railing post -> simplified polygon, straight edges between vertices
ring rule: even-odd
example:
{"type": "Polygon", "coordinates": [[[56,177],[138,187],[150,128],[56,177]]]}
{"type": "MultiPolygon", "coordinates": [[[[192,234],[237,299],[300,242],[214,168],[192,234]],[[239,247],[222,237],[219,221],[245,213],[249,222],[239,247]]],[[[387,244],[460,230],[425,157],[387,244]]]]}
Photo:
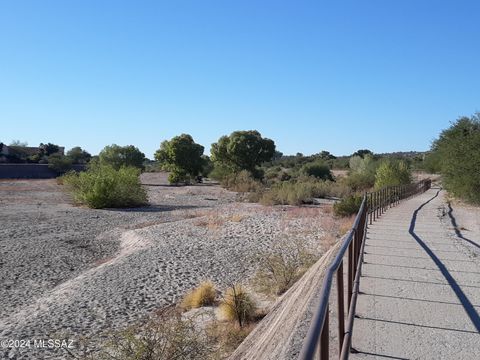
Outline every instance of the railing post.
{"type": "Polygon", "coordinates": [[[320,347],[319,352],[320,356],[320,360],[329,360],[329,306],[327,305],[326,311],[325,320],[322,331],[320,341],[320,347]]]}
{"type": "Polygon", "coordinates": [[[351,303],[351,299],[353,291],[354,271],[353,247],[353,241],[349,244],[348,251],[348,309],[350,309],[351,303]]]}
{"type": "Polygon", "coordinates": [[[368,207],[367,207],[370,218],[370,224],[374,223],[373,222],[373,218],[372,209],[373,208],[372,203],[372,195],[370,192],[369,196],[369,200],[371,201],[367,202],[368,207]]]}
{"type": "Polygon", "coordinates": [[[343,269],[343,261],[342,261],[337,271],[337,288],[338,310],[338,328],[339,334],[338,332],[339,342],[339,355],[342,349],[345,332],[344,311],[345,313],[344,302],[344,289],[343,276],[344,278],[343,269]]]}

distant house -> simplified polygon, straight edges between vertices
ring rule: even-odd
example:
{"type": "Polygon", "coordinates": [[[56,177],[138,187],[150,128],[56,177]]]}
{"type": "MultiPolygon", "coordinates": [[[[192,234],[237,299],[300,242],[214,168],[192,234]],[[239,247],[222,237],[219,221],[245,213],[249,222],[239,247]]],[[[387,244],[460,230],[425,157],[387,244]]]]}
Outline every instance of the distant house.
{"type": "MultiPolygon", "coordinates": [[[[12,146],[8,146],[0,142],[0,163],[7,163],[38,162],[38,158],[36,161],[32,159],[37,155],[40,158],[42,154],[43,150],[41,147],[12,146]]],[[[64,155],[64,147],[59,147],[58,154],[64,155]]]]}

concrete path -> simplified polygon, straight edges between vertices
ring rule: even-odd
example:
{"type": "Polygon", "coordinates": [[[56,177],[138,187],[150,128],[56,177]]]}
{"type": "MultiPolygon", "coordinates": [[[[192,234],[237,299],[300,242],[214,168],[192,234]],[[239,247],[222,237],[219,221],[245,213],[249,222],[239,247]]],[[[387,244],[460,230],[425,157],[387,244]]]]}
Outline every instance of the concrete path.
{"type": "Polygon", "coordinates": [[[351,353],[351,359],[480,359],[480,235],[473,238],[470,234],[467,242],[460,230],[453,225],[448,206],[444,199],[444,192],[436,187],[425,193],[403,202],[399,206],[389,209],[377,222],[370,226],[365,249],[365,262],[363,266],[354,330],[353,347],[359,353],[351,353]]]}

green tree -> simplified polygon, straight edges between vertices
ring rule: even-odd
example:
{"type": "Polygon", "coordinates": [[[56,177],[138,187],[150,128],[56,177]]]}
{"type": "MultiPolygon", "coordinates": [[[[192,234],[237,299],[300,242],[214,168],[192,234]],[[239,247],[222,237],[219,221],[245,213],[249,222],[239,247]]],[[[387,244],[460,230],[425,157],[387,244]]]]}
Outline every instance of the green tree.
{"type": "Polygon", "coordinates": [[[50,143],[45,144],[41,143],[40,143],[39,147],[41,151],[42,155],[49,156],[51,155],[59,152],[60,148],[58,145],[50,143]]]}
{"type": "Polygon", "coordinates": [[[231,172],[237,173],[242,170],[246,170],[253,174],[257,174],[256,167],[265,162],[271,161],[275,154],[275,145],[273,140],[267,138],[263,138],[259,132],[255,130],[249,131],[236,131],[228,136],[222,136],[217,143],[212,144],[211,155],[211,159],[215,164],[229,168],[231,172]]]}
{"type": "Polygon", "coordinates": [[[332,155],[329,151],[324,151],[326,150],[322,151],[319,154],[315,155],[324,160],[332,160],[336,159],[336,156],[332,155]]]}
{"type": "Polygon", "coordinates": [[[449,128],[442,132],[437,140],[432,144],[432,150],[440,164],[440,171],[442,175],[442,181],[446,189],[455,196],[460,197],[468,201],[480,204],[480,113],[477,113],[471,117],[463,117],[459,119],[449,128]]]}
{"type": "Polygon", "coordinates": [[[405,161],[391,160],[383,160],[380,164],[376,172],[375,177],[375,188],[379,189],[386,186],[390,186],[403,185],[408,184],[412,182],[412,175],[410,169],[405,161]]]}
{"type": "Polygon", "coordinates": [[[66,155],[67,155],[74,164],[84,164],[90,161],[91,157],[91,154],[84,150],[80,147],[76,146],[78,147],[74,147],[68,151],[66,155]]]}
{"type": "Polygon", "coordinates": [[[9,146],[10,146],[27,147],[28,145],[29,144],[25,141],[16,140],[12,140],[9,146]]]}
{"type": "Polygon", "coordinates": [[[361,150],[357,150],[354,154],[353,152],[352,156],[359,156],[363,158],[364,157],[367,155],[373,156],[373,152],[367,149],[359,149],[361,150]]]}
{"type": "Polygon", "coordinates": [[[121,146],[115,144],[107,146],[100,152],[98,159],[100,165],[109,165],[117,170],[123,167],[135,167],[140,169],[144,168],[145,155],[136,147],[132,145],[125,146],[121,146]]]}
{"type": "Polygon", "coordinates": [[[56,153],[51,155],[48,158],[48,166],[51,170],[52,169],[58,173],[58,174],[62,174],[66,172],[71,169],[72,165],[72,159],[66,156],[61,155],[61,154],[56,153]]]}
{"type": "Polygon", "coordinates": [[[205,161],[202,157],[204,151],[204,147],[196,143],[190,135],[186,134],[183,134],[162,142],[159,150],[156,151],[155,158],[163,167],[171,171],[169,179],[170,183],[176,183],[187,180],[198,175],[202,171],[205,161]]]}

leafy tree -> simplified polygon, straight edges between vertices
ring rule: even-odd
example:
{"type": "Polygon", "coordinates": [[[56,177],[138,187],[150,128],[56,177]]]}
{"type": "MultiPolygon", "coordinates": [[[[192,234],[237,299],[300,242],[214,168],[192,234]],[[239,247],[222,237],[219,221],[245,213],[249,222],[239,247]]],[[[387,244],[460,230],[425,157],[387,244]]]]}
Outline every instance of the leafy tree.
{"type": "Polygon", "coordinates": [[[100,152],[98,159],[100,165],[109,165],[117,170],[123,167],[135,167],[140,169],[144,168],[145,155],[136,147],[132,145],[125,146],[121,146],[115,144],[107,146],[100,152]]]}
{"type": "Polygon", "coordinates": [[[438,151],[431,151],[424,156],[423,162],[420,166],[427,172],[437,174],[435,173],[440,173],[441,171],[442,160],[438,151]]]}
{"type": "Polygon", "coordinates": [[[28,145],[29,144],[25,141],[16,140],[12,140],[9,146],[10,146],[27,147],[28,145]]]}
{"type": "Polygon", "coordinates": [[[40,143],[40,145],[39,147],[41,151],[42,155],[49,156],[51,155],[59,152],[60,148],[59,146],[51,143],[47,143],[47,144],[40,143]]]}
{"type": "Polygon", "coordinates": [[[366,156],[367,155],[373,156],[373,152],[367,149],[362,149],[357,151],[351,155],[354,156],[360,156],[362,158],[366,156]]]}
{"type": "Polygon", "coordinates": [[[228,136],[222,136],[217,143],[212,144],[211,155],[212,160],[216,165],[220,164],[230,169],[230,171],[237,173],[242,170],[246,170],[253,174],[257,174],[256,167],[265,162],[271,161],[275,154],[275,145],[273,140],[267,138],[263,138],[259,132],[255,130],[249,131],[236,131],[228,136]]]}
{"type": "Polygon", "coordinates": [[[80,147],[76,146],[78,147],[74,147],[68,151],[66,155],[71,159],[72,163],[77,164],[84,164],[91,160],[91,154],[84,150],[80,147]]]}
{"type": "Polygon", "coordinates": [[[72,165],[72,159],[66,156],[61,155],[61,154],[56,153],[51,155],[48,158],[48,166],[51,170],[52,169],[58,173],[58,174],[62,174],[66,172],[71,169],[72,165]]]}
{"type": "Polygon", "coordinates": [[[214,165],[209,156],[205,155],[202,155],[202,166],[201,175],[205,177],[208,177],[213,170],[214,169],[214,165]]]}
{"type": "Polygon", "coordinates": [[[385,160],[381,162],[376,172],[375,179],[375,188],[379,189],[386,186],[390,186],[403,185],[408,184],[412,182],[412,175],[410,169],[405,161],[391,160],[385,160]]]}
{"type": "Polygon", "coordinates": [[[155,158],[164,167],[171,171],[169,179],[170,183],[177,183],[199,175],[202,170],[206,160],[202,156],[204,151],[204,147],[194,142],[193,138],[187,134],[183,134],[179,136],[176,136],[170,140],[163,141],[159,150],[156,151],[155,158]]]}
{"type": "Polygon", "coordinates": [[[452,126],[441,133],[439,138],[433,144],[432,149],[434,154],[439,157],[440,166],[440,170],[445,188],[454,195],[475,203],[480,203],[480,117],[480,113],[477,113],[471,117],[463,117],[457,120],[452,126]]]}
{"type": "Polygon", "coordinates": [[[329,151],[322,151],[318,154],[317,155],[318,157],[324,160],[331,160],[336,159],[336,156],[332,155],[329,151]]]}
{"type": "Polygon", "coordinates": [[[272,159],[273,160],[278,160],[282,158],[284,154],[281,152],[276,150],[274,153],[274,155],[272,159]]]}

